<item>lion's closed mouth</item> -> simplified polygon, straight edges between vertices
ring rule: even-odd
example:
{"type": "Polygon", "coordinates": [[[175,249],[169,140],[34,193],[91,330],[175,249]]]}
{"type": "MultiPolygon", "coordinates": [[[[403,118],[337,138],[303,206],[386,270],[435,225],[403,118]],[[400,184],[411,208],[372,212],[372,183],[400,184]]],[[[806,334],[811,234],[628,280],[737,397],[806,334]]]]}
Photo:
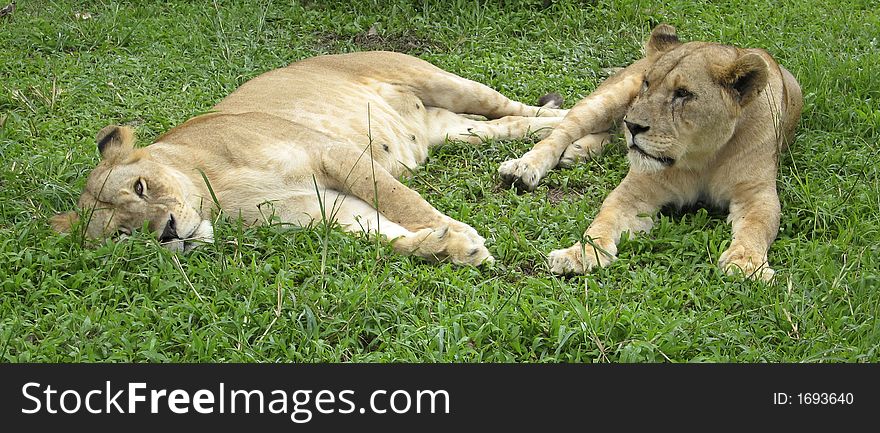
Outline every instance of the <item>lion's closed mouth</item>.
{"type": "Polygon", "coordinates": [[[633,150],[644,156],[655,160],[667,166],[673,165],[675,161],[673,158],[664,156],[656,156],[647,152],[636,144],[631,144],[629,147],[630,150],[633,150]]]}
{"type": "Polygon", "coordinates": [[[160,244],[174,251],[184,252],[185,253],[190,251],[203,243],[200,239],[194,238],[184,238],[180,239],[176,239],[164,242],[160,242],[160,244]]]}

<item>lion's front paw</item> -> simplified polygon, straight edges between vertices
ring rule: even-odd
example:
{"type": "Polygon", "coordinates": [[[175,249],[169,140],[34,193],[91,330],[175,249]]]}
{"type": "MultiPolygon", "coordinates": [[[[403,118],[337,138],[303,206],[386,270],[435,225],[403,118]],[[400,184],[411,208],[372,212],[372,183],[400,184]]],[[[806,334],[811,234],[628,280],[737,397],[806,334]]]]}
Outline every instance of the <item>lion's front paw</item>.
{"type": "Polygon", "coordinates": [[[465,224],[452,220],[450,224],[440,228],[428,228],[420,230],[410,236],[399,237],[393,241],[394,248],[402,252],[419,256],[430,260],[443,261],[448,260],[455,264],[476,266],[486,263],[493,263],[494,259],[484,244],[485,240],[471,227],[465,224]]]}
{"type": "Polygon", "coordinates": [[[514,185],[519,191],[534,191],[544,174],[540,168],[531,163],[526,157],[517,159],[513,159],[503,162],[499,167],[498,171],[503,182],[508,185],[514,185]]]}
{"type": "Polygon", "coordinates": [[[611,251],[607,248],[596,249],[591,246],[584,247],[581,243],[577,243],[569,248],[552,251],[548,256],[548,262],[551,272],[564,275],[579,274],[585,274],[589,272],[597,266],[607,266],[616,259],[615,251],[611,251]]]}
{"type": "Polygon", "coordinates": [[[474,228],[467,224],[451,218],[447,218],[444,225],[448,225],[450,229],[454,232],[459,233],[463,236],[471,240],[476,243],[482,244],[485,240],[474,228]]]}
{"type": "Polygon", "coordinates": [[[723,253],[719,260],[719,266],[729,275],[740,273],[751,279],[760,279],[767,282],[771,281],[775,275],[775,271],[769,267],[765,254],[752,252],[741,245],[734,244],[723,253]]]}

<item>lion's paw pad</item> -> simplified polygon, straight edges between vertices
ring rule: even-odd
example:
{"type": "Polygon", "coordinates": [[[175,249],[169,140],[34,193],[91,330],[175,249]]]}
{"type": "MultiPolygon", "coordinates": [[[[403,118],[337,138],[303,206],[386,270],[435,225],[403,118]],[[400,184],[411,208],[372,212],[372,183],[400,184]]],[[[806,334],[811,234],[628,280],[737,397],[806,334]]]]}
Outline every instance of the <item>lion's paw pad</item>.
{"type": "Polygon", "coordinates": [[[503,162],[499,167],[498,171],[504,184],[513,185],[519,190],[533,191],[541,180],[542,174],[540,170],[525,160],[521,158],[519,159],[514,159],[503,162]]]}
{"type": "Polygon", "coordinates": [[[745,249],[741,247],[733,246],[723,253],[719,260],[719,265],[723,271],[729,275],[741,274],[750,279],[758,279],[769,282],[774,278],[775,272],[767,263],[765,255],[761,254],[750,253],[745,249]]]}

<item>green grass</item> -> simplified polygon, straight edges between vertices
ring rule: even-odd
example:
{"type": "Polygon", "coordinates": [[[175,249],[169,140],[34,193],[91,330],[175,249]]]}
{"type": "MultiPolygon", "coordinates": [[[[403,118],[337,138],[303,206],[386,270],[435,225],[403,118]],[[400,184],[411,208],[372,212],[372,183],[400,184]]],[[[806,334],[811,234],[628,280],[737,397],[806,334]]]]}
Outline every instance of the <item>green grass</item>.
{"type": "Polygon", "coordinates": [[[78,361],[247,361],[690,362],[878,362],[880,342],[880,178],[877,173],[880,131],[880,5],[876,0],[691,2],[603,1],[470,1],[274,2],[265,1],[123,3],[20,0],[14,16],[0,19],[0,360],[7,362],[78,361]],[[544,254],[575,242],[627,168],[624,152],[615,146],[598,160],[552,173],[533,194],[518,195],[499,186],[497,164],[529,149],[532,141],[492,142],[477,147],[455,142],[435,151],[429,163],[408,183],[442,211],[479,229],[499,263],[487,270],[433,263],[394,254],[390,247],[334,230],[243,228],[234,220],[219,223],[214,245],[177,258],[143,236],[130,242],[89,245],[78,237],[53,235],[46,218],[74,206],[89,169],[97,162],[94,134],[109,122],[135,125],[143,143],[211,106],[243,82],[259,73],[311,55],[381,48],[410,52],[450,71],[487,84],[518,100],[533,102],[549,90],[562,93],[568,107],[596,87],[605,67],[623,66],[639,57],[642,39],[660,21],[674,24],[684,40],[709,40],[765,48],[797,76],[805,92],[805,109],[797,137],[779,172],[783,227],[769,254],[778,280],[773,286],[722,275],[715,266],[731,235],[723,217],[702,212],[661,215],[653,232],[622,242],[618,262],[589,276],[564,279],[549,275],[544,254]],[[92,19],[78,19],[74,12],[90,12],[92,19]],[[365,36],[373,25],[379,36],[365,36]]]}

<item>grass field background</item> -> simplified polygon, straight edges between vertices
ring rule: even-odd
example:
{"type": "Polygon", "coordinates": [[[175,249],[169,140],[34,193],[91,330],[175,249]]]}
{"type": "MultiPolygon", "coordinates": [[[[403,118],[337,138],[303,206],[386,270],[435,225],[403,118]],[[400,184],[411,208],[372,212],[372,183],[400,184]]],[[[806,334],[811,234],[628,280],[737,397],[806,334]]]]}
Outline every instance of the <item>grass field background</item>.
{"type": "Polygon", "coordinates": [[[278,362],[357,361],[494,362],[878,362],[880,349],[880,178],[878,172],[880,116],[880,2],[874,1],[557,1],[262,1],[222,2],[103,2],[19,1],[14,15],[0,18],[0,361],[8,362],[83,361],[278,362]],[[485,269],[436,264],[394,254],[388,246],[325,228],[283,231],[275,227],[245,228],[232,219],[218,224],[215,243],[186,256],[173,256],[146,236],[127,242],[90,245],[77,236],[57,236],[47,227],[48,216],[73,208],[88,172],[98,160],[94,134],[109,123],[132,124],[145,145],[166,130],[207,109],[246,80],[263,72],[312,55],[374,49],[405,51],[530,104],[550,90],[566,96],[566,108],[595,88],[604,76],[603,68],[623,66],[639,58],[641,45],[651,28],[662,21],[676,26],[683,40],[708,40],[767,49],[801,81],[806,104],[795,143],[783,159],[778,185],[782,203],[781,231],[768,256],[778,275],[773,286],[722,275],[715,265],[731,234],[723,217],[702,211],[661,214],[652,233],[622,242],[617,263],[592,275],[565,279],[549,275],[544,254],[578,240],[604,198],[627,172],[625,153],[615,145],[600,159],[552,173],[534,193],[519,195],[500,186],[497,164],[530,148],[534,141],[490,142],[477,147],[454,141],[434,152],[428,164],[408,183],[440,210],[479,229],[498,263],[485,269]]]}

